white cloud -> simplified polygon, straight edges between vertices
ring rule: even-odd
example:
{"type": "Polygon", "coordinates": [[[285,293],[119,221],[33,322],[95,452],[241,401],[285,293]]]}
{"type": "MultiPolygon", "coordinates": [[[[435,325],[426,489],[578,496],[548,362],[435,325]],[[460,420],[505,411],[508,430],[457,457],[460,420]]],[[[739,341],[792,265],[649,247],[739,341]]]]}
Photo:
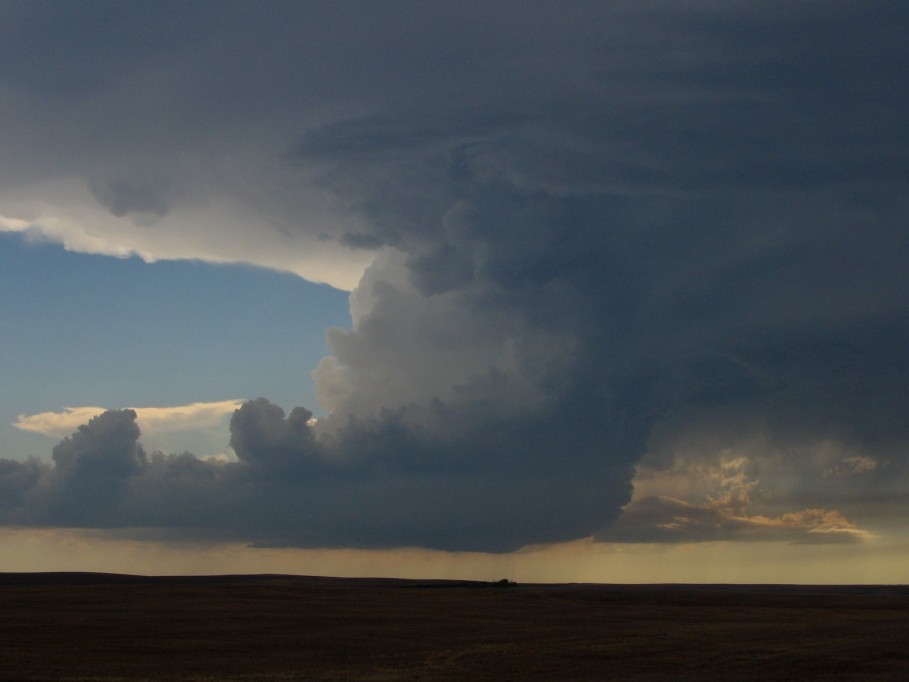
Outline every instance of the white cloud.
{"type": "Polygon", "coordinates": [[[137,414],[137,420],[143,432],[157,433],[189,430],[209,427],[217,425],[224,416],[231,414],[242,405],[243,400],[229,400],[220,402],[196,403],[182,406],[133,408],[137,414]]]}
{"type": "Polygon", "coordinates": [[[207,195],[185,200],[160,214],[134,213],[115,215],[100,204],[91,194],[80,178],[50,180],[0,194],[0,232],[22,233],[28,238],[59,244],[69,251],[123,258],[134,256],[148,262],[163,260],[199,260],[214,263],[242,263],[295,274],[309,281],[328,284],[342,290],[353,290],[376,252],[351,249],[323,236],[338,229],[353,230],[359,228],[355,220],[332,209],[318,192],[301,188],[298,199],[305,207],[301,226],[286,207],[244,204],[222,192],[209,191],[207,195]]]}
{"type": "Polygon", "coordinates": [[[82,406],[84,407],[66,407],[60,412],[45,412],[32,415],[19,415],[13,426],[21,430],[58,438],[65,437],[77,429],[79,425],[85,424],[92,418],[104,412],[106,408],[100,407],[82,406]]]}
{"type": "Polygon", "coordinates": [[[0,213],[0,232],[25,232],[31,227],[31,223],[29,221],[5,216],[0,213]]]}
{"type": "MultiPolygon", "coordinates": [[[[143,434],[148,435],[203,429],[217,426],[225,416],[233,413],[242,404],[242,400],[229,400],[225,401],[192,403],[188,405],[165,407],[131,407],[136,412],[138,424],[143,434]]],[[[19,415],[17,421],[12,425],[19,429],[57,438],[66,437],[94,417],[104,412],[108,408],[89,406],[67,407],[59,412],[45,412],[32,415],[19,415]]]]}

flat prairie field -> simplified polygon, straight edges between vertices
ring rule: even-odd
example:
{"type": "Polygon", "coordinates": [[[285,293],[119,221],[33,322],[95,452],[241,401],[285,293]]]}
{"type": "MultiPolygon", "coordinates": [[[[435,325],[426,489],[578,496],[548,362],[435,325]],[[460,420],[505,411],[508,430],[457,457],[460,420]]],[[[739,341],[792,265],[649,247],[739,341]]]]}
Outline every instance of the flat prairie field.
{"type": "Polygon", "coordinates": [[[285,576],[147,577],[81,573],[0,574],[0,680],[603,680],[846,680],[909,679],[909,586],[591,585],[502,585],[471,582],[324,578],[285,576]]]}

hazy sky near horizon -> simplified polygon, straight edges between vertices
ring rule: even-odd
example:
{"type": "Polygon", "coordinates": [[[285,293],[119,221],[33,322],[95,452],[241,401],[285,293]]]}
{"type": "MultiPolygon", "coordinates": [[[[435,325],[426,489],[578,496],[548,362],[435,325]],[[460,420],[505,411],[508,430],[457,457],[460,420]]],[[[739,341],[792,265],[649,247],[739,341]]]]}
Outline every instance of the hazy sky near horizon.
{"type": "Polygon", "coordinates": [[[908,123],[909,8],[899,2],[644,2],[309,2],[0,2],[0,313],[3,354],[0,439],[0,519],[10,567],[23,555],[39,569],[52,553],[27,552],[27,538],[84,548],[82,566],[120,551],[186,567],[203,547],[246,553],[233,565],[291,566],[289,555],[329,557],[319,566],[375,566],[385,574],[524,566],[544,555],[552,577],[635,576],[633,567],[678,560],[680,579],[696,580],[699,550],[713,556],[703,578],[736,580],[759,553],[801,570],[799,582],[836,580],[819,568],[829,556],[845,566],[842,581],[891,581],[905,547],[909,462],[909,127],[908,123]]]}

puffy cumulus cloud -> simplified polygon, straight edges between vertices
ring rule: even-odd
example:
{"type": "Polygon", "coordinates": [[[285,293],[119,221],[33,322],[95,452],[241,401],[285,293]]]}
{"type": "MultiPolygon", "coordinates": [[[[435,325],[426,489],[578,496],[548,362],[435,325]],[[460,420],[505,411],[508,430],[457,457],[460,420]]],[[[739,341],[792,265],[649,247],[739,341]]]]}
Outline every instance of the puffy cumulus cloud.
{"type": "MultiPolygon", "coordinates": [[[[593,535],[616,518],[630,499],[633,465],[645,453],[667,468],[689,433],[703,443],[763,438],[774,455],[750,460],[780,475],[758,477],[788,503],[802,495],[806,503],[768,513],[779,527],[820,527],[817,520],[779,522],[794,509],[834,509],[889,484],[885,474],[905,467],[909,397],[909,308],[906,294],[909,151],[905,130],[908,9],[896,3],[776,6],[704,1],[668,4],[657,0],[634,3],[271,4],[266,9],[237,3],[173,5],[164,13],[149,5],[57,5],[51,14],[21,5],[2,26],[0,141],[13,151],[0,173],[0,208],[6,229],[27,229],[102,252],[249,261],[350,287],[353,328],[328,332],[332,355],[314,373],[320,397],[333,414],[311,426],[304,410],[286,416],[264,402],[240,408],[231,435],[242,461],[218,467],[185,457],[149,459],[138,470],[156,476],[141,494],[149,509],[132,517],[186,526],[176,492],[206,481],[194,500],[208,524],[226,514],[249,533],[285,542],[366,545],[398,544],[499,549],[593,535]],[[852,457],[870,457],[881,464],[854,476],[822,476],[852,457]],[[823,442],[843,444],[842,461],[815,468],[823,442]],[[57,37],[42,60],[27,59],[36,35],[57,37]],[[329,254],[357,263],[338,274],[329,254]],[[93,46],[77,60],[65,59],[76,44],[93,46]]],[[[709,512],[724,518],[757,518],[724,506],[709,512]]]]}
{"type": "Polygon", "coordinates": [[[283,409],[262,398],[243,404],[233,415],[230,422],[231,432],[230,445],[241,462],[253,465],[272,466],[280,462],[287,466],[302,464],[302,459],[315,449],[315,440],[311,428],[312,412],[298,406],[286,417],[283,409]]]}
{"type": "Polygon", "coordinates": [[[41,494],[32,501],[43,521],[67,526],[116,525],[115,519],[127,502],[127,491],[123,482],[141,473],[149,462],[144,449],[138,441],[139,429],[135,422],[135,412],[131,410],[105,412],[93,418],[53,448],[54,469],[36,484],[41,494]]]}
{"type": "MultiPolygon", "coordinates": [[[[199,402],[186,405],[163,407],[138,407],[128,408],[135,412],[138,424],[144,433],[165,433],[214,427],[221,423],[227,415],[232,414],[242,403],[241,399],[211,402],[199,402]]],[[[19,415],[13,426],[22,430],[59,438],[65,437],[92,418],[107,411],[105,407],[68,407],[60,412],[44,412],[31,415],[19,415]]]]}
{"type": "Polygon", "coordinates": [[[403,414],[387,412],[375,418],[352,419],[344,429],[316,435],[309,411],[298,407],[288,415],[265,399],[244,403],[231,419],[231,443],[239,459],[235,462],[202,460],[190,455],[147,454],[141,444],[134,410],[108,411],[92,419],[54,447],[54,467],[4,460],[2,466],[4,491],[8,488],[2,520],[7,523],[94,527],[163,528],[165,532],[236,538],[264,545],[389,547],[402,546],[503,551],[571,536],[586,537],[614,513],[614,499],[627,497],[628,464],[604,463],[589,452],[587,465],[566,467],[551,452],[561,438],[546,425],[519,420],[507,424],[478,415],[473,423],[462,423],[463,430],[441,436],[420,432],[406,424],[403,414]]]}
{"type": "Polygon", "coordinates": [[[58,444],[53,451],[53,459],[56,465],[55,469],[62,477],[79,477],[110,476],[116,478],[132,475],[146,463],[145,453],[138,441],[140,431],[136,421],[136,411],[128,410],[106,411],[91,420],[58,444]]]}
{"type": "Polygon", "coordinates": [[[482,301],[488,294],[479,288],[427,297],[410,281],[402,255],[382,257],[367,273],[351,297],[353,330],[329,329],[328,340],[335,355],[326,359],[314,372],[321,402],[336,414],[360,414],[432,399],[456,402],[485,401],[487,410],[506,413],[517,410],[552,409],[551,403],[562,377],[568,376],[577,362],[578,340],[573,328],[536,327],[521,308],[494,300],[482,301]]]}

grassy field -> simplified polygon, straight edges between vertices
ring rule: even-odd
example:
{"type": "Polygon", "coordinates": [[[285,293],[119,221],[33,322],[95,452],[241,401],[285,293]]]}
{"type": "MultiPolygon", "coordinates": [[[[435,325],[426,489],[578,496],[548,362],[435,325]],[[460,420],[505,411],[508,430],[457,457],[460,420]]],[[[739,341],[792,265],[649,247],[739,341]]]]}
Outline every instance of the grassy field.
{"type": "Polygon", "coordinates": [[[0,574],[0,680],[380,680],[755,679],[830,680],[909,679],[909,587],[697,586],[525,585],[502,587],[480,583],[261,576],[153,578],[91,574],[0,574]]]}

